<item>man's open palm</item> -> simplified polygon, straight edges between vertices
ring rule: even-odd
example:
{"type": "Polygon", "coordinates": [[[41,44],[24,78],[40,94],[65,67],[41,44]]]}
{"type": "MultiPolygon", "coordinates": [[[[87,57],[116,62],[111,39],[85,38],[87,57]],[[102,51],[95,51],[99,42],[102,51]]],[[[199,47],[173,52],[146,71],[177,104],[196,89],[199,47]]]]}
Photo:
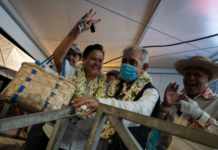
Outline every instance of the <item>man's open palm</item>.
{"type": "Polygon", "coordinates": [[[171,82],[167,87],[165,91],[164,98],[164,100],[163,105],[167,107],[170,107],[174,105],[178,102],[178,96],[177,92],[178,92],[179,85],[175,83],[172,84],[171,82]]]}

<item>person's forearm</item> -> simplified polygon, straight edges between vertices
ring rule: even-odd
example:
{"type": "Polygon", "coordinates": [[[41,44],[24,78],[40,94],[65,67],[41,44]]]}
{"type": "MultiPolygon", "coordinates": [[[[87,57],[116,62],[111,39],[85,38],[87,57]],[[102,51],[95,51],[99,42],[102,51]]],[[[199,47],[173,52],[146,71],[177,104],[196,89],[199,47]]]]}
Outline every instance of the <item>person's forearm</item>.
{"type": "Polygon", "coordinates": [[[210,115],[205,112],[204,112],[202,116],[201,116],[199,120],[196,120],[204,127],[205,131],[206,131],[210,133],[217,134],[218,136],[218,121],[210,116],[210,115]]]}
{"type": "Polygon", "coordinates": [[[80,34],[79,29],[77,26],[75,26],[62,41],[59,45],[55,50],[53,54],[54,58],[55,66],[56,64],[57,72],[60,73],[62,71],[63,67],[63,62],[64,58],[68,52],[72,44],[73,44],[80,34]]]}
{"type": "Polygon", "coordinates": [[[163,102],[160,106],[159,114],[158,118],[163,120],[167,120],[167,117],[170,107],[167,107],[163,105],[163,102]]]}

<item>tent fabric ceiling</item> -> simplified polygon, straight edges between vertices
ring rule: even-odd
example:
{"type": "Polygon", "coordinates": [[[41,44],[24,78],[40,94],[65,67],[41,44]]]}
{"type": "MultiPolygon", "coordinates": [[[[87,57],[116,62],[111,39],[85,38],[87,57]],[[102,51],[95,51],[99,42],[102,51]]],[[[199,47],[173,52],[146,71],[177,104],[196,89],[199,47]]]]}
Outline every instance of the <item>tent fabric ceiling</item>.
{"type": "MultiPolygon", "coordinates": [[[[95,3],[104,7],[110,10],[109,11],[84,0],[30,0],[10,0],[10,2],[22,18],[40,41],[51,55],[55,49],[61,41],[69,32],[80,18],[82,16],[88,11],[92,8],[97,12],[96,18],[100,18],[103,20],[96,25],[97,32],[93,34],[89,31],[86,32],[80,35],[76,42],[80,44],[83,49],[90,44],[94,44],[98,43],[103,45],[106,52],[105,62],[106,61],[122,55],[122,50],[126,47],[130,45],[135,45],[140,37],[145,27],[139,23],[145,24],[148,20],[156,0],[134,0],[136,1],[128,0],[91,0],[91,2],[95,3]],[[118,15],[112,12],[113,11],[129,18],[133,18],[135,20],[140,23],[134,22],[128,19],[118,15]]],[[[110,66],[120,66],[120,59],[118,64],[114,63],[108,64],[110,66]]]]}
{"type": "MultiPolygon", "coordinates": [[[[105,62],[121,55],[124,48],[130,45],[134,45],[137,43],[145,28],[144,24],[147,22],[154,6],[157,1],[153,0],[92,0],[88,1],[84,0],[30,0],[9,0],[18,13],[40,41],[49,53],[51,54],[61,41],[73,27],[77,20],[91,8],[98,12],[96,18],[101,18],[103,21],[96,25],[97,29],[97,32],[93,34],[88,31],[84,33],[75,41],[80,44],[84,50],[87,45],[99,43],[104,46],[106,53],[105,62]],[[131,19],[136,21],[129,20],[131,19]]],[[[217,32],[218,21],[216,16],[217,12],[218,1],[216,0],[162,0],[162,4],[145,35],[139,44],[140,46],[157,45],[162,45],[180,42],[214,34],[217,32]]],[[[209,57],[218,52],[218,42],[217,44],[218,37],[212,38],[196,42],[171,47],[159,48],[148,48],[150,58],[149,63],[150,67],[161,68],[173,68],[173,64],[180,59],[185,59],[187,55],[193,56],[196,55],[200,55],[209,57]]],[[[104,66],[120,67],[120,60],[116,60],[104,66]]]]}
{"type": "Polygon", "coordinates": [[[35,62],[34,59],[33,59],[26,54],[21,50],[15,46],[3,36],[0,33],[0,48],[1,52],[0,61],[0,66],[3,67],[10,69],[14,71],[18,71],[20,68],[22,63],[25,62],[35,62]],[[3,60],[2,58],[3,56],[3,60]]]}
{"type": "MultiPolygon", "coordinates": [[[[200,0],[165,0],[158,13],[158,14],[153,21],[151,27],[159,31],[157,31],[149,28],[147,32],[139,46],[156,45],[163,45],[175,43],[194,39],[218,33],[218,23],[217,14],[218,0],[200,0]]],[[[190,43],[171,47],[159,48],[150,48],[148,49],[150,56],[149,62],[151,67],[173,67],[173,64],[180,59],[185,59],[187,55],[192,56],[199,55],[209,57],[218,52],[218,37],[211,38],[190,43]]]]}
{"type": "Polygon", "coordinates": [[[13,79],[16,73],[17,72],[9,69],[1,68],[0,71],[0,75],[1,75],[10,79],[13,79]]]}

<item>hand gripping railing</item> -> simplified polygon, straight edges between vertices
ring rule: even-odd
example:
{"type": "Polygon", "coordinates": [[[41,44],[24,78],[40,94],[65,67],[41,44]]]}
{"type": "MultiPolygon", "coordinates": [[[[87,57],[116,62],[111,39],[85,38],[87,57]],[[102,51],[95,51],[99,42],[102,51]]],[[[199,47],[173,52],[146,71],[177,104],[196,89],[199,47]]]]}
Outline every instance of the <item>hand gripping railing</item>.
{"type": "MultiPolygon", "coordinates": [[[[215,148],[218,148],[218,135],[212,134],[206,132],[193,129],[183,126],[171,123],[158,119],[142,115],[125,110],[110,106],[102,104],[100,104],[99,108],[92,127],[88,140],[86,144],[85,150],[95,150],[97,146],[103,126],[107,116],[110,121],[116,130],[122,140],[128,149],[135,150],[142,150],[138,143],[126,127],[122,125],[121,119],[125,119],[139,124],[171,134],[200,144],[215,148]]],[[[51,136],[46,150],[58,150],[65,130],[67,126],[68,118],[71,117],[70,113],[72,107],[68,106],[59,110],[55,110],[51,111],[36,113],[23,116],[13,117],[4,119],[0,119],[0,132],[3,132],[9,130],[20,128],[53,120],[57,120],[53,130],[52,136],[51,136]]]]}

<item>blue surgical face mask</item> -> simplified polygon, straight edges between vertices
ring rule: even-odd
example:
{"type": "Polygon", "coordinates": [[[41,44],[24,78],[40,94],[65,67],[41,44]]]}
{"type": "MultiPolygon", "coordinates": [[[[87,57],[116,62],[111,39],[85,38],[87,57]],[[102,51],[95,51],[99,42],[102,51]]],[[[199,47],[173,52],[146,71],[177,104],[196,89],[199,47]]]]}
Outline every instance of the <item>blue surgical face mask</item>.
{"type": "Polygon", "coordinates": [[[121,78],[127,82],[133,81],[138,78],[137,74],[136,73],[138,68],[128,64],[122,64],[120,70],[120,74],[121,78]]]}

